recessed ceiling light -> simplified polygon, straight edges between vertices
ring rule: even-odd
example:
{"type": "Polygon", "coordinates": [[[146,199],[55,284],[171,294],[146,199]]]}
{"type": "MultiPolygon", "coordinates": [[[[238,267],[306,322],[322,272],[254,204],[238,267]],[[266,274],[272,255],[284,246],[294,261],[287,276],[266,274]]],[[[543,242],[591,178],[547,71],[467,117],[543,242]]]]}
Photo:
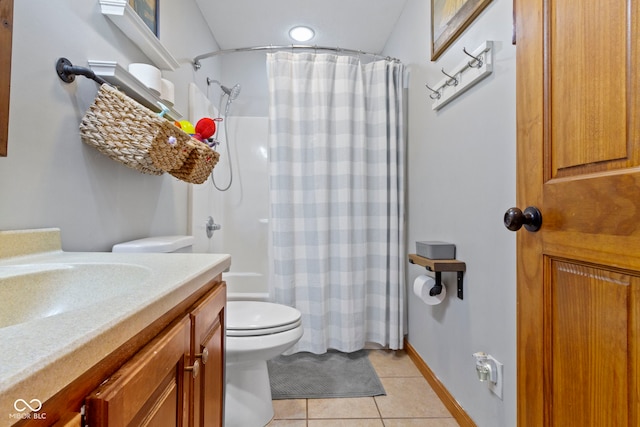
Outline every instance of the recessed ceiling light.
{"type": "Polygon", "coordinates": [[[296,41],[303,42],[310,40],[315,36],[315,32],[311,28],[304,26],[297,26],[290,29],[289,34],[292,39],[296,41]]]}

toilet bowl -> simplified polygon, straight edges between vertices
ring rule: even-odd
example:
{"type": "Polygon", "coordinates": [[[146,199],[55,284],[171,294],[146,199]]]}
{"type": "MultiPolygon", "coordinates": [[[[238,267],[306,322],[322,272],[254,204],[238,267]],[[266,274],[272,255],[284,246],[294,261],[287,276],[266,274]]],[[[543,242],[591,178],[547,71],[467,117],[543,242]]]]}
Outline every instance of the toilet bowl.
{"type": "Polygon", "coordinates": [[[267,365],[267,361],[279,355],[292,346],[302,337],[303,331],[300,312],[293,308],[278,304],[256,301],[227,301],[226,366],[225,427],[238,427],[265,426],[274,416],[267,365]]]}
{"type": "MultiPolygon", "coordinates": [[[[274,416],[267,365],[267,361],[281,354],[295,344],[303,335],[300,312],[294,308],[278,304],[259,301],[227,301],[225,321],[226,337],[225,364],[225,427],[264,427],[274,416]]],[[[193,236],[163,236],[120,243],[113,247],[113,252],[191,252],[193,236]]]]}

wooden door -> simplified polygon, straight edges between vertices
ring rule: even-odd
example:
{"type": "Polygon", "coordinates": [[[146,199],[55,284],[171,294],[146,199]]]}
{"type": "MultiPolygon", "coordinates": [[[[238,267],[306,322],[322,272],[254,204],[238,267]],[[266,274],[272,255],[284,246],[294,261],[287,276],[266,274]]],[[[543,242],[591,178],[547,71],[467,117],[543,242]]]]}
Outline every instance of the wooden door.
{"type": "Polygon", "coordinates": [[[639,426],[640,302],[640,2],[633,0],[600,1],[586,0],[516,0],[517,58],[517,202],[520,208],[535,206],[542,212],[542,226],[539,232],[518,231],[518,287],[517,298],[518,332],[518,426],[545,426],[566,427],[639,426]]]}
{"type": "Polygon", "coordinates": [[[200,358],[201,366],[201,374],[193,380],[193,398],[190,404],[190,425],[197,427],[215,427],[223,425],[223,418],[225,383],[224,373],[225,359],[225,325],[226,286],[223,282],[212,292],[194,307],[190,314],[192,331],[192,354],[200,358]]]}
{"type": "Polygon", "coordinates": [[[185,409],[185,364],[190,348],[190,318],[186,316],[179,321],[175,322],[146,346],[105,382],[86,399],[88,426],[95,427],[176,427],[186,426],[185,420],[187,413],[185,409]]]}

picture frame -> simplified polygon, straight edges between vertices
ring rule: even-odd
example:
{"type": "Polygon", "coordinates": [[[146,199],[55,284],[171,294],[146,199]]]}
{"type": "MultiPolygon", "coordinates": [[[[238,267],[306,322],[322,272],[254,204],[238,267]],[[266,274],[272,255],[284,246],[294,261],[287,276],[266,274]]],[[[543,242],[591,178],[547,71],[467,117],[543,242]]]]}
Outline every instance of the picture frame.
{"type": "Polygon", "coordinates": [[[444,52],[462,33],[488,5],[493,0],[431,0],[431,60],[434,61],[440,57],[444,52]]]}
{"type": "Polygon", "coordinates": [[[11,71],[13,28],[13,20],[14,0],[0,0],[0,32],[0,157],[8,157],[8,140],[9,120],[10,98],[11,71]]]}
{"type": "Polygon", "coordinates": [[[159,36],[159,0],[129,0],[129,4],[131,7],[157,37],[159,36]]]}

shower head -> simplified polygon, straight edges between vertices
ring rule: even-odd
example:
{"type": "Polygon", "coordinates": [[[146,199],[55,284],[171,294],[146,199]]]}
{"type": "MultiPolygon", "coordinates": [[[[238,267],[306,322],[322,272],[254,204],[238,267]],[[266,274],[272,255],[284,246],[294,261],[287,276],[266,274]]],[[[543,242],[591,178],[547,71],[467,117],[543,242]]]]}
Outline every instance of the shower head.
{"type": "Polygon", "coordinates": [[[239,96],[241,89],[241,88],[240,84],[235,84],[230,90],[226,87],[221,85],[221,89],[229,96],[229,100],[234,100],[239,96]]]}
{"type": "Polygon", "coordinates": [[[231,88],[229,88],[223,85],[218,81],[217,80],[213,80],[207,77],[207,84],[210,85],[211,83],[215,83],[220,86],[221,90],[229,97],[229,101],[235,100],[238,96],[240,94],[241,88],[240,84],[236,84],[231,88]]]}

